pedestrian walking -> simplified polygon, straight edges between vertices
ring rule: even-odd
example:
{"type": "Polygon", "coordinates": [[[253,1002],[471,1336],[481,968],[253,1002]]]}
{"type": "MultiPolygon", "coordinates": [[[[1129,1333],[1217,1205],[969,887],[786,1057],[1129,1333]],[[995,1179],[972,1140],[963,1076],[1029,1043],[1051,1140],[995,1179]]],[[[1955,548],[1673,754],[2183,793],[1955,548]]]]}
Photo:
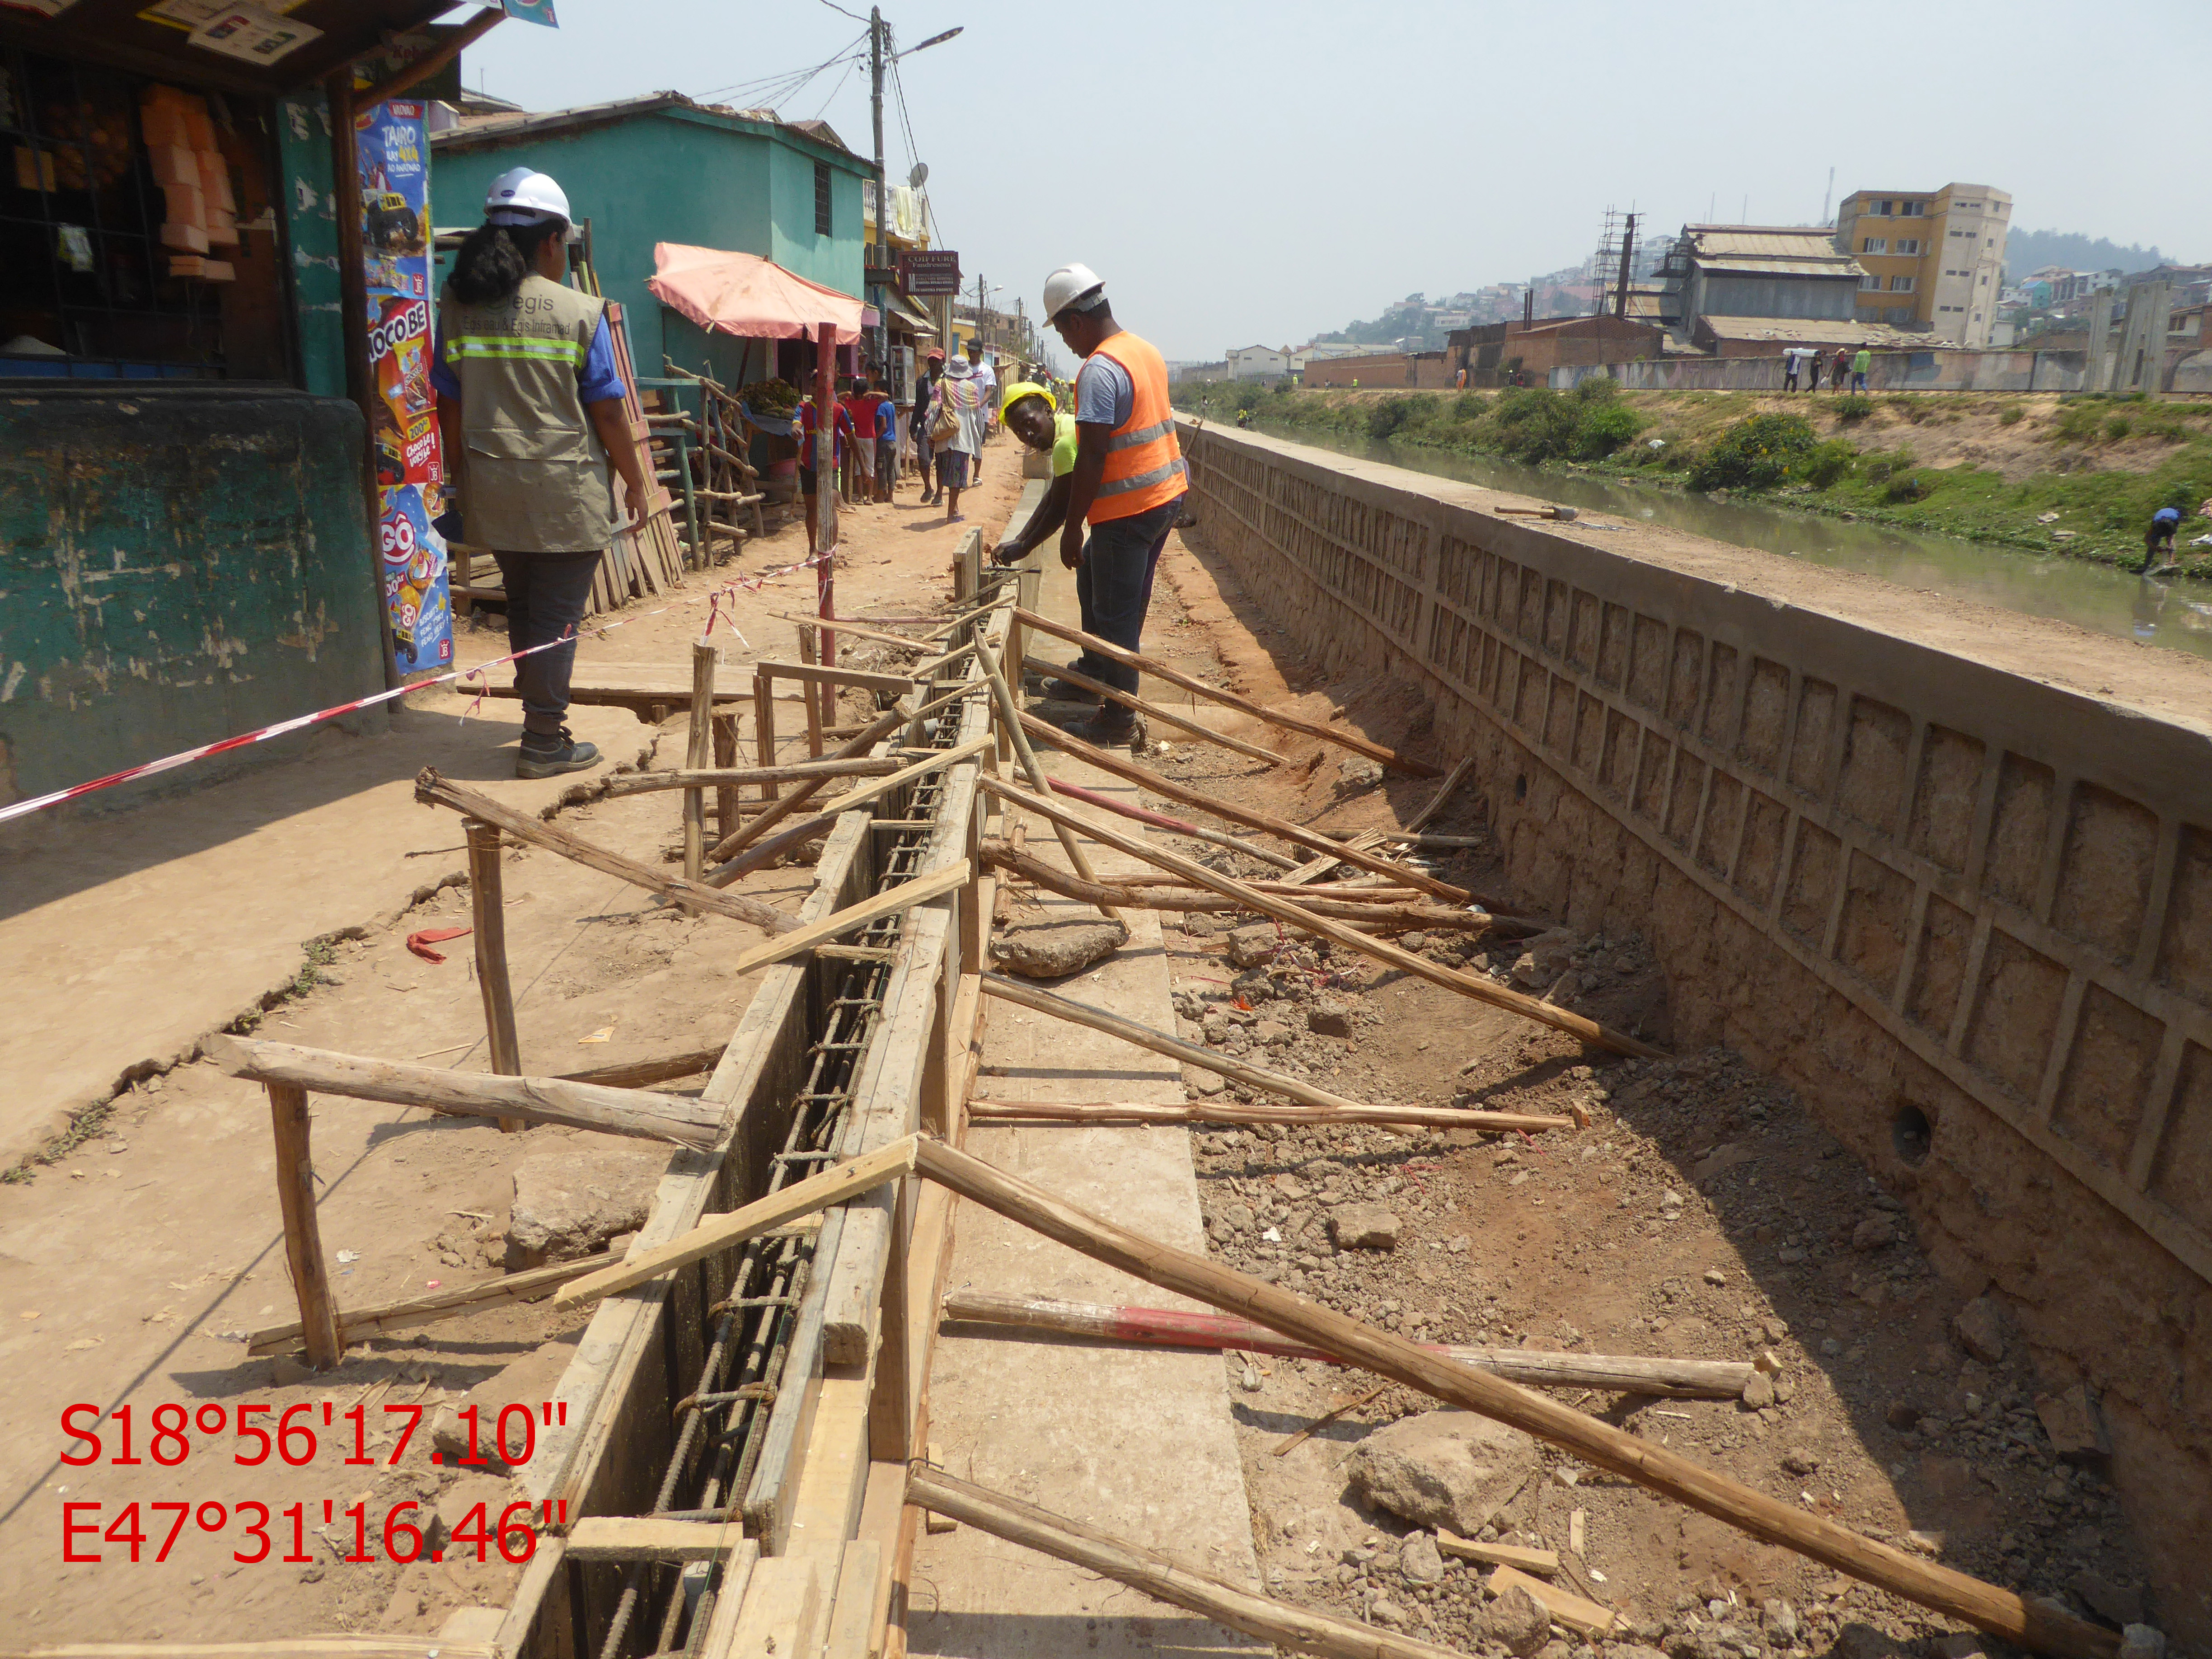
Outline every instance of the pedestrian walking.
{"type": "Polygon", "coordinates": [[[997,376],[993,367],[987,360],[979,336],[971,335],[966,345],[966,356],[983,414],[978,442],[969,462],[969,484],[980,483],[984,441],[991,435],[996,416],[997,376]]]}
{"type": "Polygon", "coordinates": [[[594,744],[575,739],[567,725],[576,631],[588,605],[592,582],[606,547],[628,520],[634,528],[657,501],[629,426],[603,300],[565,285],[573,219],[566,194],[552,178],[522,166],[499,175],[486,195],[484,222],[462,240],[441,298],[432,371],[447,467],[459,485],[463,532],[471,543],[491,549],[501,574],[511,650],[530,653],[514,665],[525,720],[515,775],[530,780],[586,769],[601,758],[594,744]],[[617,516],[609,467],[623,477],[628,512],[617,516]]]}
{"type": "MultiPolygon", "coordinates": [[[[819,551],[817,497],[818,484],[817,434],[823,419],[811,393],[799,400],[796,413],[800,439],[798,471],[810,560],[819,551]]],[[[842,401],[833,401],[830,418],[833,439],[828,467],[830,488],[837,488],[840,472],[856,436],[850,415],[842,401]]]]}
{"type": "Polygon", "coordinates": [[[936,458],[940,495],[946,499],[948,524],[964,521],[959,506],[961,492],[971,484],[971,471],[983,446],[984,416],[981,394],[970,360],[957,356],[949,362],[934,392],[929,431],[936,458]]]}
{"type": "Polygon", "coordinates": [[[1845,381],[1850,362],[1850,348],[1839,346],[1834,354],[1832,365],[1832,386],[1835,392],[1841,393],[1846,391],[1845,381]]]}
{"type": "Polygon", "coordinates": [[[1784,389],[1786,393],[1799,391],[1802,368],[1804,359],[1813,354],[1805,348],[1793,346],[1786,349],[1784,355],[1784,389]]]}
{"type": "Polygon", "coordinates": [[[924,374],[916,380],[910,420],[910,432],[922,486],[921,505],[933,506],[938,499],[937,476],[933,469],[934,447],[928,430],[938,385],[942,377],[945,356],[943,349],[933,347],[926,356],[924,374]]]}
{"type": "MultiPolygon", "coordinates": [[[[1133,652],[1139,650],[1158,560],[1182,508],[1188,480],[1170,406],[1168,370],[1157,348],[1117,325],[1099,276],[1080,264],[1060,267],[1044,283],[1044,313],[1064,343],[1083,361],[1074,391],[1078,445],[1060,543],[1061,562],[1075,571],[1083,629],[1133,652]]],[[[1107,703],[1080,733],[1097,744],[1127,742],[1134,732],[1134,718],[1126,708],[1107,703]]],[[[1139,689],[1137,670],[1086,653],[1070,666],[1132,695],[1139,689]]]]}
{"type": "Polygon", "coordinates": [[[1863,345],[1851,359],[1850,366],[1852,374],[1851,392],[1863,395],[1867,390],[1867,377],[1871,367],[1871,350],[1863,345]]]}
{"type": "Polygon", "coordinates": [[[1819,391],[1824,362],[1823,356],[1816,348],[1808,352],[1808,392],[1814,394],[1819,391]]]}

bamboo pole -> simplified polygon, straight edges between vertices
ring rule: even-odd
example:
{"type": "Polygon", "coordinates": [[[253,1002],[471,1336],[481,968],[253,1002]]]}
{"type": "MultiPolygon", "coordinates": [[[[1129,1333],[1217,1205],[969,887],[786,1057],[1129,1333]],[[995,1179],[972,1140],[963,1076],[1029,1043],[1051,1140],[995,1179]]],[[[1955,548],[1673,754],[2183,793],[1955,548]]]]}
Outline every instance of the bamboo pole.
{"type": "MultiPolygon", "coordinates": [[[[610,1251],[593,1256],[507,1275],[482,1283],[384,1304],[334,1311],[341,1346],[375,1335],[418,1328],[545,1294],[568,1280],[614,1264],[620,1258],[610,1251]]],[[[283,1351],[303,1340],[302,1325],[292,1322],[249,1330],[245,1335],[248,1357],[260,1357],[283,1351]]]]}
{"type": "MultiPolygon", "coordinates": [[[[483,1009],[492,1072],[506,1076],[520,1075],[521,1065],[504,932],[503,873],[501,864],[501,832],[497,826],[472,817],[463,821],[468,856],[472,915],[471,940],[483,1009]]],[[[501,1133],[520,1133],[528,1127],[520,1119],[502,1116],[498,1121],[501,1133]]]]}
{"type": "Polygon", "coordinates": [[[1021,623],[1076,645],[1109,660],[1117,661],[1253,716],[1271,725],[1358,752],[1389,767],[1418,777],[1439,776],[1438,769],[1371,742],[1267,708],[1232,692],[1210,685],[1155,659],[1018,606],[1015,616],[1021,623]]]}
{"type": "MultiPolygon", "coordinates": [[[[1351,1363],[1334,1352],[1286,1339],[1265,1327],[1219,1315],[961,1291],[945,1297],[942,1314],[947,1321],[1044,1330],[1128,1343],[1255,1352],[1340,1364],[1351,1363]]],[[[1757,1369],[1747,1362],[1556,1352],[1468,1345],[1422,1344],[1424,1351],[1523,1384],[1592,1389],[1673,1398],[1737,1399],[1757,1369]]]]}
{"type": "Polygon", "coordinates": [[[442,1068],[351,1055],[338,1052],[218,1034],[204,1040],[205,1052],[227,1073],[266,1083],[465,1116],[512,1116],[533,1123],[548,1123],[703,1149],[713,1145],[720,1133],[723,1108],[716,1103],[550,1078],[462,1073],[442,1068]]]}
{"type": "Polygon", "coordinates": [[[713,1072],[720,1062],[727,1045],[719,1044],[710,1048],[629,1062],[613,1064],[560,1075],[560,1080],[594,1084],[614,1088],[643,1088],[659,1083],[713,1072]]]}
{"type": "Polygon", "coordinates": [[[1031,655],[1022,659],[1024,667],[1031,667],[1127,708],[1152,720],[1188,733],[1200,740],[1224,748],[1273,766],[1281,764],[1284,757],[1256,745],[1214,732],[1191,720],[1062,665],[1054,665],[1031,655]]]}
{"type": "Polygon", "coordinates": [[[1297,861],[1255,846],[1225,832],[1208,830],[1054,777],[1048,779],[1054,793],[1102,808],[1118,816],[1234,851],[1278,869],[1293,870],[1298,867],[1297,861]]]}
{"type": "Polygon", "coordinates": [[[343,1352],[319,1233],[312,1159],[311,1124],[307,1089],[292,1083],[270,1079],[265,1085],[270,1106],[275,1144],[276,1180],[288,1264],[296,1294],[309,1366],[319,1371],[337,1365],[343,1352]]]}
{"type": "Polygon", "coordinates": [[[1427,1352],[1416,1344],[1362,1323],[1202,1256],[1174,1249],[1065,1202],[1027,1182],[934,1141],[920,1141],[915,1154],[919,1172],[983,1207],[1134,1277],[1261,1324],[1455,1405],[1502,1421],[1749,1534],[2021,1645],[2064,1659],[2115,1659],[2120,1638],[2046,1601],[2034,1601],[1863,1536],[1841,1524],[1754,1490],[1665,1448],[1500,1378],[1427,1352]]]}
{"type": "Polygon", "coordinates": [[[1406,826],[1406,831],[1417,836],[1440,814],[1474,764],[1475,757],[1469,755],[1456,763],[1446,775],[1431,799],[1406,826]]]}
{"type": "Polygon", "coordinates": [[[683,769],[625,775],[605,780],[605,792],[609,798],[697,787],[733,789],[750,785],[833,781],[838,778],[882,775],[897,770],[903,763],[896,757],[886,756],[799,762],[765,768],[719,764],[704,769],[683,769]]]}
{"type": "Polygon", "coordinates": [[[973,871],[969,862],[965,860],[881,891],[793,932],[770,939],[742,953],[724,972],[732,979],[822,945],[840,934],[939,897],[969,883],[973,871]]]}
{"type": "Polygon", "coordinates": [[[495,825],[514,838],[539,846],[652,891],[686,901],[697,908],[744,921],[773,935],[799,927],[799,920],[760,900],[719,891],[660,874],[658,871],[586,841],[557,826],[511,809],[488,796],[453,783],[433,769],[426,769],[416,777],[416,792],[418,801],[444,805],[495,825]]]}
{"type": "MultiPolygon", "coordinates": [[[[738,757],[738,735],[737,718],[733,715],[714,714],[713,720],[714,768],[717,769],[734,769],[738,757]]],[[[718,782],[715,794],[716,841],[732,833],[740,823],[738,785],[718,782]]]]}
{"type": "MultiPolygon", "coordinates": [[[[1187,1042],[1111,1013],[1082,1005],[994,972],[979,976],[982,994],[1101,1032],[1238,1082],[1331,1113],[1354,1113],[1373,1109],[1368,1103],[1348,1099],[1289,1076],[1247,1063],[1231,1055],[1187,1042]]],[[[1470,1112],[1461,1127],[1480,1127],[1470,1112]]]]}
{"type": "MultiPolygon", "coordinates": [[[[757,762],[763,770],[772,769],[776,762],[776,742],[773,700],[773,684],[769,677],[757,670],[753,681],[756,721],[757,762]]],[[[773,803],[779,798],[776,787],[772,781],[763,784],[763,800],[773,803]]],[[[719,859],[721,855],[719,846],[714,855],[719,859]]]]}
{"type": "Polygon", "coordinates": [[[1419,887],[1451,902],[1464,903],[1472,896],[1469,893],[1382,855],[1350,846],[1325,835],[1273,815],[1218,799],[1135,763],[1118,758],[1030,714],[1020,717],[1026,732],[1068,755],[1158,795],[1191,805],[1228,822],[1259,830],[1311,851],[1419,887]]]}
{"type": "MultiPolygon", "coordinates": [[[[982,638],[983,629],[977,628],[973,641],[978,663],[988,680],[1000,718],[1001,730],[1012,744],[1018,763],[1037,791],[1048,794],[1050,787],[1023,727],[1023,717],[999,659],[982,638]]],[[[1081,879],[1095,883],[1097,879],[1075,831],[1067,822],[1054,820],[1055,833],[1073,871],[1081,879]]],[[[1115,910],[1102,903],[1096,908],[1109,921],[1121,921],[1115,910]]]]}
{"type": "MultiPolygon", "coordinates": [[[[692,688],[686,756],[687,769],[696,772],[706,769],[712,760],[714,694],[717,655],[715,647],[702,640],[692,645],[692,688]]],[[[687,881],[696,883],[702,879],[704,867],[706,797],[704,787],[694,787],[684,791],[683,821],[684,873],[687,881]]]]}
{"type": "Polygon", "coordinates": [[[993,744],[988,736],[950,750],[925,751],[923,758],[882,778],[836,798],[803,821],[765,842],[758,842],[735,858],[720,865],[708,872],[707,881],[717,888],[771,860],[786,850],[828,830],[842,813],[878,799],[929,773],[973,759],[993,744]]]}
{"type": "MultiPolygon", "coordinates": [[[[823,700],[835,696],[835,684],[813,675],[794,675],[800,684],[807,725],[810,757],[818,759],[823,756],[823,700]]],[[[817,631],[800,628],[796,630],[801,667],[811,669],[817,668],[817,631]]],[[[896,689],[901,692],[909,688],[903,682],[896,689]]],[[[773,669],[763,669],[772,678],[775,676],[773,669]]]]}
{"type": "Polygon", "coordinates": [[[1104,1534],[1015,1498],[957,1479],[920,1461],[908,1468],[906,1504],[1133,1586],[1158,1601],[1181,1607],[1283,1649],[1336,1659],[1466,1659],[1462,1653],[1387,1630],[1289,1604],[1237,1586],[1138,1544],[1104,1534]]]}
{"type": "MultiPolygon", "coordinates": [[[[1085,883],[1042,861],[1014,852],[1002,842],[985,842],[980,854],[985,863],[1058,893],[1085,902],[1180,913],[1221,913],[1242,910],[1241,902],[1191,888],[1150,888],[1116,884],[1085,883]]],[[[1430,931],[1487,933],[1498,919],[1486,914],[1417,902],[1367,902],[1330,895],[1305,902],[1315,913],[1386,932],[1430,931]]]]}
{"type": "MultiPolygon", "coordinates": [[[[1663,1058],[1663,1050],[1587,1018],[1498,986],[1485,978],[1448,969],[1390,943],[1367,936],[1279,896],[1258,892],[1246,884],[1222,876],[1202,865],[1094,823],[1088,832],[1105,844],[1245,902],[1249,908],[1417,976],[1614,1052],[1645,1058],[1663,1058]]],[[[1074,817],[1056,802],[986,776],[980,781],[984,788],[1048,817],[1074,817]]]]}

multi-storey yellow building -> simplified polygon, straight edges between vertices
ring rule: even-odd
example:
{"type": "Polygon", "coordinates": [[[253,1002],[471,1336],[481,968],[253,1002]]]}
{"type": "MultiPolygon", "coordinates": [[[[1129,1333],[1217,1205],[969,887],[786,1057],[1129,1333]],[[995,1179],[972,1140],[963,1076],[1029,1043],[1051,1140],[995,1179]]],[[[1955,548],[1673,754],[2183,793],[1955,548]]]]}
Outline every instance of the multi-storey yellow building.
{"type": "Polygon", "coordinates": [[[1846,198],[1838,212],[1835,246],[1857,260],[1865,271],[1856,301],[1860,321],[1927,329],[1950,343],[1973,348],[1989,345],[1996,297],[2003,283],[2004,256],[2012,199],[2008,193],[1981,185],[1953,183],[1933,193],[1864,190],[1846,198]]]}

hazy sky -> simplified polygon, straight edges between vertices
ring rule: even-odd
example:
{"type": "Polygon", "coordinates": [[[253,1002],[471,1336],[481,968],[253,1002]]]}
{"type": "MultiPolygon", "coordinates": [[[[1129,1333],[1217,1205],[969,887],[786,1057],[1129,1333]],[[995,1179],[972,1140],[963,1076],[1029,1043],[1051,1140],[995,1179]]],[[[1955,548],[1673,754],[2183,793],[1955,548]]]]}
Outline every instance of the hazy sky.
{"type": "MultiPolygon", "coordinates": [[[[1556,269],[1594,250],[1607,206],[1644,211],[1657,233],[1707,216],[1782,223],[1817,222],[1832,166],[1837,200],[1857,187],[1929,191],[1956,179],[2010,191],[2016,228],[2075,230],[2194,259],[2212,257],[2212,175],[2190,161],[2188,79],[2212,54],[2212,8],[2197,0],[1881,0],[1577,1],[1566,6],[1186,0],[1015,5],[1000,0],[896,0],[885,13],[901,45],[961,24],[965,33],[902,64],[913,148],[887,96],[886,165],[895,181],[921,158],[943,244],[1035,313],[1045,274],[1079,259],[1105,277],[1119,319],[1176,358],[1218,358],[1229,346],[1302,342],[1418,289],[1436,295],[1556,269]]],[[[540,110],[668,89],[743,105],[757,96],[743,84],[814,66],[864,43],[865,25],[821,0],[558,0],[559,31],[505,21],[464,58],[468,83],[540,110]]],[[[871,151],[866,59],[836,65],[778,103],[786,118],[825,118],[856,152],[871,151]]]]}

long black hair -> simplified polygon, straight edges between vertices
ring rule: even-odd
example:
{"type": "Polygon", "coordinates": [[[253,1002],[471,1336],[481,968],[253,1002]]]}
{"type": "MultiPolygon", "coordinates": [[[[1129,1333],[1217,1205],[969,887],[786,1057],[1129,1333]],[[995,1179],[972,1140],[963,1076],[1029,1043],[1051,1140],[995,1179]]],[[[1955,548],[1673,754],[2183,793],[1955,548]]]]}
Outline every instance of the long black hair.
{"type": "Polygon", "coordinates": [[[535,266],[538,249],[549,238],[565,233],[565,223],[556,217],[530,225],[509,225],[485,222],[466,236],[456,252],[451,279],[452,290],[465,304],[499,304],[512,298],[535,266]]]}

